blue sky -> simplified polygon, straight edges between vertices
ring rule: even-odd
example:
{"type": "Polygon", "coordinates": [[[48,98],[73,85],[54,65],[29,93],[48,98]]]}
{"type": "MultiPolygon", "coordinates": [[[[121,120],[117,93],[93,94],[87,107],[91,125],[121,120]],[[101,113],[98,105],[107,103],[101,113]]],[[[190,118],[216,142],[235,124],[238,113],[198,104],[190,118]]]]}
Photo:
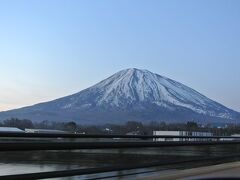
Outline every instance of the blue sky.
{"type": "Polygon", "coordinates": [[[149,70],[168,77],[183,83],[202,93],[210,98],[236,110],[240,111],[240,70],[240,1],[226,0],[201,0],[197,1],[175,0],[143,0],[84,0],[36,0],[32,1],[22,0],[0,0],[0,110],[5,110],[33,104],[53,99],[74,93],[90,86],[120,70],[132,67],[149,70]]]}

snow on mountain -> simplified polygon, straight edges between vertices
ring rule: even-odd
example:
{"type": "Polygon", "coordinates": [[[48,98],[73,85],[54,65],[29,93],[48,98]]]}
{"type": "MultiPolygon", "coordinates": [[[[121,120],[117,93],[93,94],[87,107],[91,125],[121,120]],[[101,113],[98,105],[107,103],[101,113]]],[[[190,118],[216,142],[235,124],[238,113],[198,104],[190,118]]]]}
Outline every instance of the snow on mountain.
{"type": "Polygon", "coordinates": [[[178,119],[184,120],[196,118],[203,119],[209,117],[218,118],[228,120],[234,120],[239,117],[239,113],[227,108],[220,104],[208,98],[194,90],[178,82],[151,72],[147,70],[141,70],[133,68],[129,69],[123,70],[115,74],[91,87],[72,95],[48,102],[39,104],[32,106],[11,111],[5,112],[3,117],[12,116],[29,117],[35,119],[40,119],[43,117],[47,119],[62,119],[71,118],[69,119],[108,121],[111,119],[124,120],[134,119],[135,120],[142,120],[146,119],[151,120],[161,120],[165,118],[173,120],[178,119]]]}
{"type": "Polygon", "coordinates": [[[94,105],[98,106],[102,106],[124,108],[131,104],[135,104],[148,103],[155,104],[159,106],[167,107],[171,109],[171,105],[183,107],[190,109],[198,113],[206,114],[212,116],[228,118],[232,118],[231,117],[229,110],[225,108],[221,105],[202,95],[196,91],[182,84],[167,78],[151,72],[147,70],[141,70],[132,68],[134,69],[129,69],[123,70],[117,73],[95,85],[71,97],[69,102],[60,108],[79,108],[78,104],[82,107],[88,107],[94,105]],[[95,97],[94,99],[90,97],[95,97]]]}

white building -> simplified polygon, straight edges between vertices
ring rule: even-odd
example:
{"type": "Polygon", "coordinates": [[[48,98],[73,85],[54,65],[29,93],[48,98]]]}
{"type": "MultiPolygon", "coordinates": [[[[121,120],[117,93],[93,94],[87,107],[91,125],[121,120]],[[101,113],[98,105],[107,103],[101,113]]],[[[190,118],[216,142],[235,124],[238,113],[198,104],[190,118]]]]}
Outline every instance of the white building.
{"type": "Polygon", "coordinates": [[[234,134],[230,136],[234,138],[227,139],[230,140],[235,141],[240,140],[240,134],[234,134]]]}
{"type": "MultiPolygon", "coordinates": [[[[197,132],[181,131],[153,131],[153,135],[160,136],[198,136],[200,137],[213,136],[213,134],[208,132],[197,132]]],[[[185,138],[169,137],[164,137],[160,138],[155,138],[152,140],[157,141],[203,141],[207,139],[202,138],[204,139],[198,138],[185,138]]]]}
{"type": "Polygon", "coordinates": [[[17,133],[24,133],[24,131],[18,128],[14,127],[0,127],[0,134],[2,131],[2,133],[6,132],[17,133]]]}
{"type": "Polygon", "coordinates": [[[50,133],[54,134],[65,133],[67,132],[59,130],[45,129],[25,129],[25,132],[28,133],[49,133],[52,134],[50,133]]]}

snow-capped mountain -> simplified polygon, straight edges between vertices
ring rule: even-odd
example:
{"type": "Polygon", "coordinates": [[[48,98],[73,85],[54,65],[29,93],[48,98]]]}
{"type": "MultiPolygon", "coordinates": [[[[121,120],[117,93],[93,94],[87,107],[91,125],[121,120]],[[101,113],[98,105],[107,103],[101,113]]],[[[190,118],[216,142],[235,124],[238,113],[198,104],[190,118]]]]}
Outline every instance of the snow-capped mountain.
{"type": "Polygon", "coordinates": [[[225,121],[229,122],[236,121],[240,117],[239,113],[227,108],[224,106],[208,98],[194,90],[178,82],[151,72],[147,70],[129,69],[123,70],[115,74],[91,87],[72,95],[52,101],[32,106],[10,111],[0,113],[0,119],[10,117],[29,118],[35,120],[73,120],[85,123],[101,123],[122,122],[130,120],[147,121],[187,121],[191,120],[207,122],[218,121],[225,121]]]}

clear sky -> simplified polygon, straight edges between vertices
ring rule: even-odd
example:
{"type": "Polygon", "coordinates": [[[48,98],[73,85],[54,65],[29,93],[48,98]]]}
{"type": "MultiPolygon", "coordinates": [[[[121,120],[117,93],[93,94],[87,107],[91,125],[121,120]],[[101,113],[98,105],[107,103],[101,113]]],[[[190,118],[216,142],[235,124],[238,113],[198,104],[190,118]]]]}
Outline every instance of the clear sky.
{"type": "Polygon", "coordinates": [[[0,111],[24,106],[50,100],[77,92],[92,85],[118,71],[127,68],[134,67],[148,70],[168,77],[183,83],[191,87],[212,99],[240,112],[240,0],[200,0],[196,1],[176,0],[143,0],[75,0],[15,0],[0,0],[0,111]]]}

